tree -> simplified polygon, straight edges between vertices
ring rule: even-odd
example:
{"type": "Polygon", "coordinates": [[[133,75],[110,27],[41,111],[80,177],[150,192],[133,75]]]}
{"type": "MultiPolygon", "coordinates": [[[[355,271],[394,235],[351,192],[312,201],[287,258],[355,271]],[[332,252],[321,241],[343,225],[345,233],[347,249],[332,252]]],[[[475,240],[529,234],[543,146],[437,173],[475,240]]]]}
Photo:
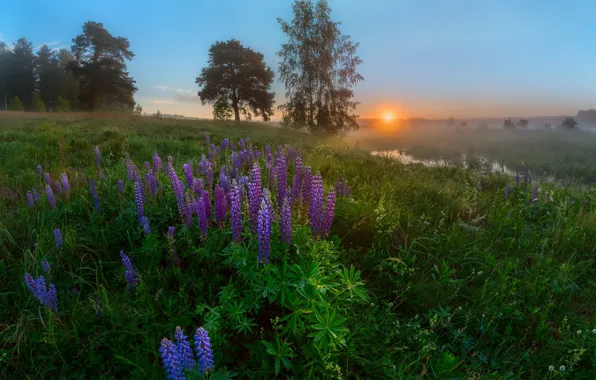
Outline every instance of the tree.
{"type": "Polygon", "coordinates": [[[130,61],[135,55],[129,49],[129,40],[123,37],[114,37],[105,29],[102,23],[88,21],[83,26],[83,33],[72,40],[73,44],[71,48],[74,58],[67,67],[79,81],[79,100],[82,108],[91,111],[99,109],[105,110],[122,109],[132,110],[135,104],[133,96],[136,91],[135,82],[129,75],[127,71],[126,61],[130,61]]]}
{"type": "Polygon", "coordinates": [[[561,125],[562,128],[566,130],[574,130],[577,128],[577,124],[579,124],[571,117],[565,117],[562,122],[561,125]]]}
{"type": "Polygon", "coordinates": [[[8,109],[12,111],[22,111],[24,110],[24,106],[22,102],[18,96],[13,98],[12,98],[8,105],[8,109]]]}
{"type": "Polygon", "coordinates": [[[39,93],[35,92],[31,95],[31,103],[30,110],[34,112],[45,112],[46,110],[46,106],[44,102],[40,99],[40,97],[39,93]]]}
{"type": "Polygon", "coordinates": [[[71,107],[70,102],[66,99],[60,96],[58,96],[55,111],[58,112],[69,112],[71,111],[71,107]]]}
{"type": "Polygon", "coordinates": [[[357,117],[353,112],[359,103],[353,100],[354,95],[353,88],[364,78],[355,70],[362,61],[356,54],[358,44],[352,42],[349,36],[341,34],[339,29],[340,23],[331,20],[331,11],[326,0],[320,0],[315,4],[310,0],[297,0],[293,6],[294,19],[289,22],[278,19],[283,32],[287,35],[288,40],[277,54],[281,59],[279,67],[280,80],[285,84],[287,102],[279,107],[283,111],[282,124],[298,127],[306,125],[312,132],[337,133],[344,133],[358,128],[357,117]]]}
{"type": "Polygon", "coordinates": [[[213,108],[213,112],[214,120],[230,120],[232,116],[232,111],[227,102],[223,101],[218,101],[214,104],[213,108]]]}
{"type": "Polygon", "coordinates": [[[510,129],[510,130],[515,128],[515,125],[511,118],[510,118],[506,120],[505,120],[503,125],[504,129],[510,129]]]}
{"type": "Polygon", "coordinates": [[[76,102],[77,89],[78,85],[71,72],[66,71],[67,64],[73,57],[64,49],[57,53],[51,49],[47,45],[43,45],[39,50],[35,62],[35,71],[38,83],[39,97],[48,107],[51,110],[58,106],[58,98],[61,97],[71,102],[76,102]]]}
{"type": "Polygon", "coordinates": [[[6,92],[9,97],[17,97],[27,106],[31,106],[31,96],[36,90],[36,78],[34,70],[35,56],[33,53],[32,43],[23,38],[19,38],[8,55],[6,86],[6,92]]]}
{"type": "Polygon", "coordinates": [[[133,112],[134,112],[135,115],[139,115],[140,116],[142,114],[143,110],[142,106],[140,104],[136,104],[133,112]]]}
{"type": "Polygon", "coordinates": [[[517,127],[524,129],[528,127],[529,123],[529,120],[525,119],[519,119],[517,123],[517,127]]]}
{"type": "Polygon", "coordinates": [[[209,103],[214,105],[214,113],[223,117],[232,109],[236,121],[240,121],[240,110],[249,119],[254,115],[268,121],[273,113],[274,93],[269,91],[274,78],[274,73],[264,62],[264,56],[260,53],[256,52],[249,48],[242,46],[238,40],[233,39],[223,42],[218,41],[209,48],[209,59],[208,66],[202,69],[200,76],[196,78],[196,82],[200,88],[198,94],[203,104],[209,103]]]}

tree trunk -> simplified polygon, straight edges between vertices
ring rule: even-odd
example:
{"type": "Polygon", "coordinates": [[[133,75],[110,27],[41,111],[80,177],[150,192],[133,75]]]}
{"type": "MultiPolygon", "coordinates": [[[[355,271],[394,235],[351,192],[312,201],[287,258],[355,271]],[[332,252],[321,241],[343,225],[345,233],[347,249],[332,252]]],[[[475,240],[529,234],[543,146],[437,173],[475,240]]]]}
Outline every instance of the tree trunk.
{"type": "Polygon", "coordinates": [[[233,106],[235,117],[235,121],[237,122],[241,121],[240,120],[239,108],[237,102],[233,102],[232,106],[233,106]]]}

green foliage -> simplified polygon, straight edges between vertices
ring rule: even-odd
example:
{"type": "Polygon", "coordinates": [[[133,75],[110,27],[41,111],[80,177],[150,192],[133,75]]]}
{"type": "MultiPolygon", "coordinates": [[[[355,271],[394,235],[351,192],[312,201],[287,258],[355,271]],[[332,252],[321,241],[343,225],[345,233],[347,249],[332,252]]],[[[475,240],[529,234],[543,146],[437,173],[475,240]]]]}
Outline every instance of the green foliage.
{"type": "Polygon", "coordinates": [[[44,112],[46,111],[46,107],[45,103],[41,100],[38,93],[33,93],[31,97],[31,104],[30,110],[34,112],[44,112]]]}
{"type": "Polygon", "coordinates": [[[70,102],[66,99],[65,99],[60,96],[59,95],[57,99],[56,112],[69,112],[71,111],[71,107],[70,102]]]}
{"type": "Polygon", "coordinates": [[[561,124],[562,128],[563,128],[566,130],[575,130],[577,126],[578,123],[571,117],[565,117],[561,124]]]}
{"type": "Polygon", "coordinates": [[[18,96],[11,99],[8,105],[8,109],[12,111],[22,111],[24,110],[24,106],[19,97],[18,96]]]}

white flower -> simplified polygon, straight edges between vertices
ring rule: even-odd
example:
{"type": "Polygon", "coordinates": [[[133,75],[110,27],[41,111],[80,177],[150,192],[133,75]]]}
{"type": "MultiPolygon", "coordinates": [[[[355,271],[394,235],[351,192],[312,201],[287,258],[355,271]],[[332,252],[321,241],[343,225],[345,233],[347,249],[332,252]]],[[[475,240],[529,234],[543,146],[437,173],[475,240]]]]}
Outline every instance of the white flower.
{"type": "Polygon", "coordinates": [[[560,371],[564,372],[566,368],[564,365],[561,365],[559,369],[560,371]]]}
{"type": "Polygon", "coordinates": [[[554,369],[555,369],[553,365],[550,365],[549,367],[549,371],[554,371],[554,369]]]}
{"type": "Polygon", "coordinates": [[[596,334],[596,328],[591,331],[593,332],[591,333],[596,334]]]}
{"type": "MultiPolygon", "coordinates": [[[[461,305],[460,307],[459,305],[458,310],[461,311],[462,309],[461,305]]],[[[596,332],[596,329],[594,329],[595,330],[596,332]]]]}
{"type": "Polygon", "coordinates": [[[577,334],[580,335],[581,335],[582,331],[581,330],[577,330],[577,334]]]}

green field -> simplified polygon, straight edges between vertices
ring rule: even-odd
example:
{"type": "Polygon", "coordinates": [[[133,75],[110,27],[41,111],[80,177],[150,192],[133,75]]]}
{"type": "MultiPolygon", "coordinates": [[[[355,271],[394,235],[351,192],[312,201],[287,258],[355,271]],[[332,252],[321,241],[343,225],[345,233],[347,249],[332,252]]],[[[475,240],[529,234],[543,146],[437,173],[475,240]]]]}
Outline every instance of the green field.
{"type": "MultiPolygon", "coordinates": [[[[596,263],[596,191],[589,187],[565,187],[555,184],[518,184],[503,174],[485,175],[468,168],[408,165],[333,141],[326,141],[306,133],[253,123],[225,123],[117,117],[0,115],[0,378],[15,379],[154,379],[165,378],[158,351],[163,337],[172,339],[177,325],[191,338],[201,325],[209,332],[214,355],[214,368],[208,378],[384,379],[391,378],[539,379],[565,377],[592,379],[596,377],[596,263]],[[151,234],[144,233],[138,219],[133,181],[127,180],[126,156],[130,158],[144,177],[156,151],[165,164],[170,155],[180,181],[186,183],[182,165],[192,160],[195,177],[202,153],[207,155],[206,135],[217,146],[227,137],[238,151],[241,137],[255,150],[280,149],[290,159],[295,146],[304,163],[322,175],[326,194],[345,176],[352,194],[338,197],[330,236],[314,239],[305,202],[293,205],[292,244],[281,242],[280,215],[273,214],[270,263],[258,263],[258,239],[251,230],[245,196],[242,200],[242,238],[234,242],[228,215],[223,227],[212,222],[206,238],[202,237],[196,218],[189,228],[178,211],[170,179],[160,170],[157,195],[145,192],[144,213],[150,222],[151,234]],[[42,260],[52,265],[45,278],[57,287],[57,313],[41,305],[25,284],[24,274],[43,275],[42,260]],[[70,178],[71,194],[58,196],[55,210],[46,199],[44,177],[35,171],[39,164],[55,181],[64,172],[70,178]],[[127,286],[120,250],[132,259],[140,281],[132,288],[127,286]],[[26,193],[35,187],[41,200],[28,208],[26,193]],[[88,182],[94,180],[101,209],[95,205],[88,182]],[[54,240],[54,230],[59,227],[65,243],[59,249],[54,240]],[[177,228],[173,243],[167,237],[168,226],[177,228]],[[124,180],[124,194],[117,192],[117,180],[124,180]],[[99,169],[94,150],[97,145],[101,153],[99,169]]],[[[229,148],[213,160],[215,184],[221,167],[232,164],[229,148]]],[[[258,158],[264,187],[270,186],[264,155],[258,158]]],[[[576,153],[584,151],[585,167],[593,171],[591,153],[578,143],[576,153]]],[[[295,174],[294,160],[288,160],[288,186],[295,174]]],[[[397,147],[377,142],[360,147],[372,149],[397,147]]],[[[249,166],[242,165],[235,177],[249,176],[249,166]]],[[[278,188],[271,188],[272,204],[277,204],[278,188]]],[[[540,157],[558,154],[552,148],[540,157]]],[[[189,373],[186,378],[201,378],[198,373],[189,373]]]]}

